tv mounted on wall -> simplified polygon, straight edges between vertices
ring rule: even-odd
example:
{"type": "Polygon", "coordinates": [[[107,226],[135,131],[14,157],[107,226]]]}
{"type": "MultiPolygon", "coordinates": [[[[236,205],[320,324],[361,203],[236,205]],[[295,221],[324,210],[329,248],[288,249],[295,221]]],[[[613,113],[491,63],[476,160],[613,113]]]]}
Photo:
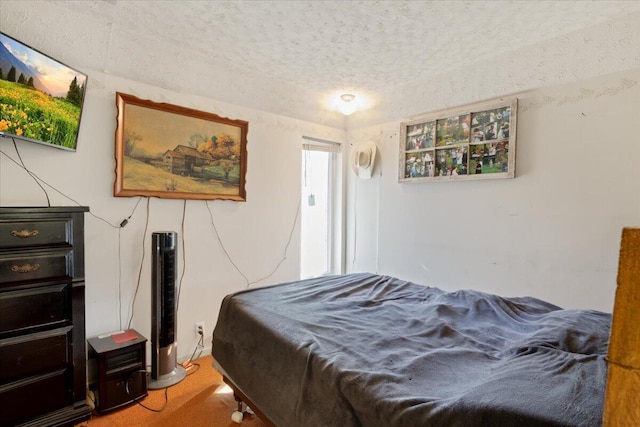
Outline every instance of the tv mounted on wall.
{"type": "Polygon", "coordinates": [[[0,31],[0,136],[25,140],[72,151],[76,150],[78,134],[87,80],[87,75],[64,64],[32,48],[5,34],[0,31]]]}

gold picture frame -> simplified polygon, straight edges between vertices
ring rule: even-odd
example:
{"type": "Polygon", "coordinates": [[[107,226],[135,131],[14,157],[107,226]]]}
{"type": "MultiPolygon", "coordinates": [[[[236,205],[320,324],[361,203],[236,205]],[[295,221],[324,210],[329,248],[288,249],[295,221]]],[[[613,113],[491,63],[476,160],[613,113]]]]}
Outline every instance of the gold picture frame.
{"type": "Polygon", "coordinates": [[[245,183],[247,167],[247,145],[248,122],[226,118],[210,113],[166,103],[159,103],[116,92],[117,124],[115,139],[116,177],[114,187],[114,197],[132,197],[139,196],[178,199],[197,199],[204,200],[221,199],[237,201],[246,201],[245,183]]]}

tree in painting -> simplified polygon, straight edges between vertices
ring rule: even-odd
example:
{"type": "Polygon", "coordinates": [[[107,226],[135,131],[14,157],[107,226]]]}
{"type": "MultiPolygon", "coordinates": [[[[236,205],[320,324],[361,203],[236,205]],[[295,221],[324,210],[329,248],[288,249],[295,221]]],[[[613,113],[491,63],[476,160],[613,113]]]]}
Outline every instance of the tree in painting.
{"type": "Polygon", "coordinates": [[[224,173],[226,181],[229,179],[229,175],[235,166],[239,164],[240,154],[240,145],[236,142],[234,138],[226,134],[222,134],[219,136],[212,136],[211,139],[199,145],[197,150],[203,153],[209,154],[214,161],[214,165],[219,166],[224,173]]]}

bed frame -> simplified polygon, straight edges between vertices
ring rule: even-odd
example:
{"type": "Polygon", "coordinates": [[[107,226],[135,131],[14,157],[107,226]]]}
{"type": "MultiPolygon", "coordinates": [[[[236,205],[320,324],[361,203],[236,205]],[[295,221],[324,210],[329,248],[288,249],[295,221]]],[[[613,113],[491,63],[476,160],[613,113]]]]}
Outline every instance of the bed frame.
{"type": "Polygon", "coordinates": [[[618,272],[617,286],[608,354],[608,370],[603,423],[604,427],[631,426],[638,425],[640,418],[640,267],[640,228],[624,228],[622,234],[618,272]]]}
{"type": "MultiPolygon", "coordinates": [[[[613,314],[610,340],[607,359],[608,369],[603,418],[603,427],[622,427],[639,425],[640,415],[640,326],[640,266],[640,228],[624,228],[622,232],[614,310],[613,314]]],[[[231,418],[236,422],[241,423],[245,402],[268,427],[276,427],[274,423],[251,402],[246,396],[222,371],[224,380],[231,388],[238,403],[238,409],[231,418]]],[[[221,369],[220,365],[215,367],[221,369]]]]}

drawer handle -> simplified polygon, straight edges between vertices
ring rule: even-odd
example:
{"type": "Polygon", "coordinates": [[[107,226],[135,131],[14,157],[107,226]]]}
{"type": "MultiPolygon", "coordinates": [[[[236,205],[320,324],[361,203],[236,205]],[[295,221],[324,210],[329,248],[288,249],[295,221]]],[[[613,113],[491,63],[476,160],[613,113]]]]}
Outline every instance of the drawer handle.
{"type": "Polygon", "coordinates": [[[25,238],[34,237],[38,235],[39,231],[34,229],[34,230],[29,231],[29,230],[24,229],[19,231],[15,230],[11,231],[10,234],[11,236],[21,238],[25,238]]]}
{"type": "Polygon", "coordinates": [[[39,269],[40,265],[38,264],[25,264],[21,266],[17,265],[13,265],[10,270],[17,273],[27,273],[35,271],[39,269]]]}

